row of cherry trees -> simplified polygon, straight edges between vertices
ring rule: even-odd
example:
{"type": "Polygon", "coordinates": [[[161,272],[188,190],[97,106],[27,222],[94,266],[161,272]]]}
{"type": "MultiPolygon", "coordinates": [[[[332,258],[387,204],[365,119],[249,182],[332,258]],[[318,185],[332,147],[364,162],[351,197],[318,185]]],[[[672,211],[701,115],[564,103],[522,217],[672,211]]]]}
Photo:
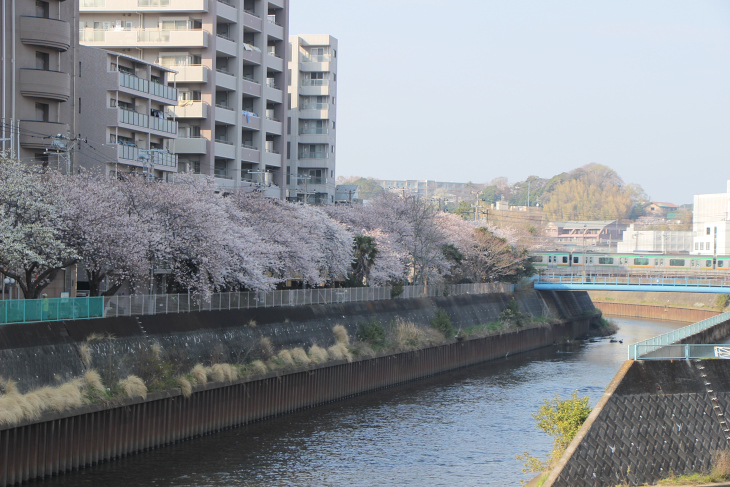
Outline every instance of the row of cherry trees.
{"type": "Polygon", "coordinates": [[[106,280],[110,287],[105,294],[114,294],[125,282],[134,290],[146,289],[153,269],[165,266],[178,288],[207,299],[213,291],[234,289],[271,290],[287,279],[298,279],[308,285],[327,285],[346,280],[352,285],[383,285],[389,282],[431,282],[444,280],[478,282],[515,279],[527,271],[527,253],[514,247],[509,235],[490,228],[478,228],[454,215],[437,212],[433,207],[409,196],[382,195],[366,206],[318,208],[268,199],[257,193],[220,193],[211,179],[199,175],[178,174],[174,183],[147,181],[132,174],[118,180],[90,172],[69,176],[4,158],[0,159],[0,271],[17,281],[25,297],[36,299],[62,268],[80,263],[89,279],[92,295],[100,295],[100,285],[106,280]]]}

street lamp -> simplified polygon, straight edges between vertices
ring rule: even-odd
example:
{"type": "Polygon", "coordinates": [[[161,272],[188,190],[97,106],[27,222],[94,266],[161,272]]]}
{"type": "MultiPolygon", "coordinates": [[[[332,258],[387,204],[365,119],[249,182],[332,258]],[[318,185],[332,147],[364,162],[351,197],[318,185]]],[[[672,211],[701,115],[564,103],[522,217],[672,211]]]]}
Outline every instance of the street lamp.
{"type": "Polygon", "coordinates": [[[16,283],[15,279],[8,277],[6,277],[3,281],[4,284],[3,289],[3,299],[5,299],[5,287],[9,285],[9,299],[12,300],[12,286],[16,283]]]}

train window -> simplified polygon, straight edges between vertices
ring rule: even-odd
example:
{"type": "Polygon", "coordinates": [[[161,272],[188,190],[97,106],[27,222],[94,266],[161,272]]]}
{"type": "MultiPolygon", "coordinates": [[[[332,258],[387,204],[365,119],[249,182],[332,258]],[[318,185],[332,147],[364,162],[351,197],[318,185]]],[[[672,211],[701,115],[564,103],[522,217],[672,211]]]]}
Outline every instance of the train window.
{"type": "Polygon", "coordinates": [[[562,262],[564,263],[568,263],[568,258],[567,256],[563,256],[562,258],[562,262]]]}
{"type": "Polygon", "coordinates": [[[718,260],[717,265],[717,267],[722,268],[724,263],[724,261],[718,260]]]}
{"type": "Polygon", "coordinates": [[[543,261],[543,257],[541,256],[532,256],[531,258],[530,256],[530,261],[534,263],[541,262],[543,261]]]}
{"type": "Polygon", "coordinates": [[[634,261],[634,265],[649,265],[649,259],[645,258],[635,258],[634,261]]]}
{"type": "Polygon", "coordinates": [[[573,263],[577,263],[575,264],[579,263],[579,257],[573,257],[573,263]]]}
{"type": "Polygon", "coordinates": [[[685,266],[685,259],[670,259],[669,262],[669,266],[672,267],[681,267],[685,266]]]}
{"type": "Polygon", "coordinates": [[[611,257],[599,257],[599,261],[598,262],[599,264],[608,265],[613,265],[614,263],[614,259],[611,257]]]}
{"type": "Polygon", "coordinates": [[[705,266],[706,267],[712,267],[712,262],[711,260],[707,260],[705,266]]]}
{"type": "Polygon", "coordinates": [[[589,259],[589,263],[591,263],[592,265],[593,261],[593,257],[590,257],[589,259]]]}

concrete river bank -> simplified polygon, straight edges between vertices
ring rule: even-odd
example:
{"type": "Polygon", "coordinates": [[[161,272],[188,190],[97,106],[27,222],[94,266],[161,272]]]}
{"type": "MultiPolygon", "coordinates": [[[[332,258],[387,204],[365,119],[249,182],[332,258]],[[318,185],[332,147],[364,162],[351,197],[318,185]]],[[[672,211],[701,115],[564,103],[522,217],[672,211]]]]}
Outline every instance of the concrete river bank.
{"type": "Polygon", "coordinates": [[[559,393],[564,397],[576,389],[595,403],[626,358],[626,343],[644,339],[683,326],[678,323],[617,318],[624,345],[610,343],[606,340],[565,348],[551,347],[447,373],[431,378],[276,418],[139,455],[129,457],[37,483],[44,486],[121,485],[173,485],[178,486],[359,485],[518,485],[520,479],[527,478],[514,456],[526,450],[533,454],[545,455],[550,449],[550,439],[536,429],[530,415],[536,411],[543,399],[559,393]]]}

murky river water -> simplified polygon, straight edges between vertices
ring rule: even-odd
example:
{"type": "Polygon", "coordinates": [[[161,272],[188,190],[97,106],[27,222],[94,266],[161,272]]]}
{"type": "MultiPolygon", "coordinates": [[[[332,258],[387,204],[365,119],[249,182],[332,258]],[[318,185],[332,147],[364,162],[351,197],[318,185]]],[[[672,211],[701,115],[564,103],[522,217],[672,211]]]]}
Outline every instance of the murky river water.
{"type": "Polygon", "coordinates": [[[534,455],[545,456],[551,447],[551,439],[535,428],[531,415],[537,410],[543,399],[559,393],[564,397],[576,389],[595,404],[626,358],[626,344],[667,332],[685,324],[616,318],[624,344],[610,343],[606,340],[565,349],[549,348],[471,367],[402,386],[299,412],[109,463],[39,483],[44,486],[257,486],[493,486],[519,485],[519,480],[527,478],[515,456],[526,450],[534,455]]]}

